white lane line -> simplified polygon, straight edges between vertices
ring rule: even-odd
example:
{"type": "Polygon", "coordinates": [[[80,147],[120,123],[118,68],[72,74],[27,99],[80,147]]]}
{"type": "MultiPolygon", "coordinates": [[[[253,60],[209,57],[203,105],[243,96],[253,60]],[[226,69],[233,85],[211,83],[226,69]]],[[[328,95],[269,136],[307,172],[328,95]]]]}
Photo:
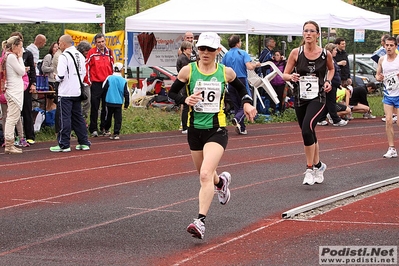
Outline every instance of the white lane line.
{"type": "Polygon", "coordinates": [[[13,248],[14,249],[4,251],[0,253],[0,257],[1,257],[25,250],[36,246],[66,237],[93,229],[100,227],[118,222],[151,212],[157,211],[171,207],[188,202],[193,200],[197,200],[197,198],[192,198],[176,202],[156,208],[147,210],[137,213],[121,217],[104,222],[88,226],[78,229],[74,230],[64,233],[55,235],[51,237],[45,238],[32,243],[13,248]]]}
{"type": "Polygon", "coordinates": [[[130,207],[126,207],[127,209],[138,210],[156,211],[163,212],[181,213],[181,211],[171,210],[161,210],[150,208],[146,208],[130,207]]]}
{"type": "MultiPolygon", "coordinates": [[[[137,161],[106,165],[95,167],[61,172],[44,174],[40,175],[20,178],[6,180],[4,181],[0,181],[0,185],[3,184],[10,183],[44,177],[51,176],[62,175],[72,173],[88,171],[108,168],[129,165],[145,163],[163,160],[168,160],[185,157],[190,157],[190,154],[183,154],[185,155],[180,155],[165,157],[165,156],[158,158],[149,159],[137,161]]],[[[259,149],[273,146],[290,145],[294,143],[302,143],[302,141],[295,141],[293,142],[284,142],[269,144],[260,145],[256,144],[252,146],[248,146],[228,149],[227,148],[226,153],[233,151],[245,150],[255,148],[259,149]]],[[[274,160],[279,158],[283,158],[295,156],[302,156],[303,152],[298,153],[280,156],[268,157],[264,157],[260,159],[247,161],[243,163],[245,164],[251,162],[258,162],[263,161],[274,160]]],[[[347,145],[344,147],[340,147],[322,150],[320,153],[328,152],[338,150],[350,149],[354,148],[358,148],[358,145],[351,146],[347,145]]],[[[386,142],[381,141],[381,143],[373,143],[375,142],[363,146],[374,146],[378,144],[382,144],[386,142]]],[[[109,152],[105,152],[103,153],[96,153],[92,155],[109,154],[109,152]]],[[[65,159],[74,158],[72,157],[62,158],[65,159]]],[[[375,160],[370,160],[366,162],[375,161],[375,160]]],[[[238,164],[243,164],[242,161],[238,164]]],[[[15,167],[16,163],[12,165],[15,167]]],[[[237,165],[235,164],[228,164],[231,165],[237,165]]],[[[380,158],[376,160],[382,160],[380,158]]],[[[219,166],[219,168],[223,166],[219,166]]]]}
{"type": "MultiPolygon", "coordinates": [[[[191,170],[183,172],[175,173],[171,173],[163,175],[155,176],[142,179],[129,181],[102,186],[73,192],[42,199],[40,200],[48,200],[76,195],[99,190],[141,182],[167,177],[178,176],[180,175],[196,173],[196,170],[191,170]]],[[[244,165],[249,163],[269,161],[273,161],[277,158],[291,158],[297,155],[303,155],[303,153],[299,153],[297,154],[288,154],[283,156],[270,158],[260,158],[255,160],[245,161],[240,161],[240,162],[221,165],[218,167],[219,169],[232,166],[240,165],[244,165]]],[[[291,175],[263,181],[246,185],[232,189],[232,190],[236,190],[256,186],[260,184],[264,184],[290,178],[298,177],[298,174],[291,175]]],[[[377,159],[367,160],[359,162],[359,161],[352,163],[338,165],[335,167],[329,167],[329,169],[339,168],[356,165],[365,164],[372,162],[378,161],[385,160],[384,158],[379,158],[377,159]]],[[[88,168],[80,170],[70,171],[50,174],[52,175],[65,174],[75,172],[90,171],[94,169],[100,169],[113,167],[114,165],[106,166],[92,168],[88,168]]],[[[22,203],[19,204],[2,207],[1,206],[0,210],[4,210],[27,205],[32,203],[22,203]]],[[[46,175],[45,175],[28,178],[27,179],[45,176],[44,177],[51,175],[46,175]]],[[[129,162],[127,163],[123,163],[122,166],[127,164],[131,165],[133,163],[129,162]]],[[[149,160],[151,161],[155,161],[159,162],[159,159],[149,160]]],[[[184,156],[190,156],[188,155],[181,155],[184,156]]],[[[116,164],[119,166],[120,164],[116,164]]]]}
{"type": "Polygon", "coordinates": [[[19,201],[31,203],[46,203],[55,204],[59,204],[62,202],[57,202],[42,200],[36,200],[20,199],[10,199],[14,201],[19,201]]]}
{"type": "Polygon", "coordinates": [[[192,260],[206,253],[218,248],[226,245],[250,235],[258,232],[265,229],[285,221],[286,220],[281,219],[264,226],[262,226],[244,234],[242,234],[224,242],[216,245],[214,245],[183,260],[179,261],[174,264],[173,265],[177,266],[183,264],[192,260]]]}

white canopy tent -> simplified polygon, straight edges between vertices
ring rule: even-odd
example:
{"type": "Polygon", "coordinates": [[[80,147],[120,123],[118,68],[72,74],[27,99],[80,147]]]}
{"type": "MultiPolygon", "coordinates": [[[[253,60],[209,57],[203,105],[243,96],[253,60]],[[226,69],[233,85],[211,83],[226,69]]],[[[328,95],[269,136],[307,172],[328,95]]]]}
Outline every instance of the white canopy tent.
{"type": "Polygon", "coordinates": [[[212,31],[223,33],[265,34],[276,35],[301,35],[303,23],[308,20],[314,20],[322,27],[390,31],[390,16],[380,14],[362,9],[346,3],[340,0],[283,0],[279,1],[269,0],[255,0],[237,1],[236,5],[233,0],[203,0],[196,5],[193,12],[182,12],[177,15],[171,14],[187,5],[187,0],[171,0],[153,8],[126,18],[125,31],[130,32],[184,32],[188,30],[195,32],[212,31]]]}
{"type": "Polygon", "coordinates": [[[14,2],[15,1],[0,1],[0,23],[81,23],[100,23],[105,24],[105,10],[104,6],[100,6],[73,0],[64,0],[60,1],[48,0],[41,0],[37,1],[27,0],[19,0],[14,2]]]}

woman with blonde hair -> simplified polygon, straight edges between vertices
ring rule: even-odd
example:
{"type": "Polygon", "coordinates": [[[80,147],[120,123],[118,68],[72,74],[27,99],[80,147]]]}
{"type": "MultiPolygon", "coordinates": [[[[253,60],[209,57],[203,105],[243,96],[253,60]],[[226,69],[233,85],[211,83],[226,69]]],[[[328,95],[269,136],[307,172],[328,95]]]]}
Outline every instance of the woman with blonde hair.
{"type": "Polygon", "coordinates": [[[5,153],[13,154],[22,153],[22,150],[15,147],[14,144],[14,130],[16,125],[20,118],[23,105],[24,91],[24,83],[22,77],[26,72],[22,56],[23,55],[22,40],[17,36],[12,36],[7,41],[3,41],[2,47],[5,52],[4,66],[6,70],[5,97],[8,105],[6,122],[4,131],[5,139],[5,153]]]}

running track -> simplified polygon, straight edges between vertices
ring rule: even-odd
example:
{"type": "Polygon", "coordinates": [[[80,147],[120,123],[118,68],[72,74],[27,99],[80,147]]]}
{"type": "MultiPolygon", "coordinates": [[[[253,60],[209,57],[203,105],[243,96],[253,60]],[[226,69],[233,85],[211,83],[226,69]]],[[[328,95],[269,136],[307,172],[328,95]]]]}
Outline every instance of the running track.
{"type": "MultiPolygon", "coordinates": [[[[171,132],[125,135],[118,142],[104,138],[92,138],[92,149],[88,151],[73,151],[69,153],[52,153],[47,149],[55,143],[38,143],[25,149],[22,155],[0,155],[0,265],[197,265],[201,263],[205,265],[318,265],[318,245],[397,245],[399,237],[398,203],[394,203],[383,208],[364,211],[359,203],[350,205],[349,213],[361,213],[362,222],[371,220],[375,212],[397,211],[385,221],[373,224],[378,230],[364,232],[365,224],[330,224],[305,221],[281,220],[281,212],[334,194],[396,176],[399,172],[398,159],[382,159],[387,147],[384,123],[379,119],[369,120],[355,119],[347,127],[317,127],[322,159],[328,166],[323,185],[303,186],[304,156],[299,128],[296,123],[249,125],[247,136],[237,136],[231,127],[229,144],[218,170],[232,173],[232,198],[227,206],[220,205],[215,197],[207,218],[205,240],[193,239],[184,229],[197,214],[199,181],[191,160],[185,136],[176,131],[171,132]]],[[[351,214],[333,211],[316,217],[311,220],[330,219],[329,214],[340,220],[351,214]]],[[[398,198],[399,189],[384,194],[386,199],[398,198]]]]}

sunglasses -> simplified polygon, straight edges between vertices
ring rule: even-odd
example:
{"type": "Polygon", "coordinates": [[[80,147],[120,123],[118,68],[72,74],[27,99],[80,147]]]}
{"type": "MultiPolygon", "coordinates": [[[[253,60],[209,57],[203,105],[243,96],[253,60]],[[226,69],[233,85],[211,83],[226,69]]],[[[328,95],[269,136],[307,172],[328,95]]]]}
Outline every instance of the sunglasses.
{"type": "Polygon", "coordinates": [[[206,50],[210,52],[215,52],[217,49],[205,46],[199,46],[198,49],[200,51],[206,51],[206,50]]]}

